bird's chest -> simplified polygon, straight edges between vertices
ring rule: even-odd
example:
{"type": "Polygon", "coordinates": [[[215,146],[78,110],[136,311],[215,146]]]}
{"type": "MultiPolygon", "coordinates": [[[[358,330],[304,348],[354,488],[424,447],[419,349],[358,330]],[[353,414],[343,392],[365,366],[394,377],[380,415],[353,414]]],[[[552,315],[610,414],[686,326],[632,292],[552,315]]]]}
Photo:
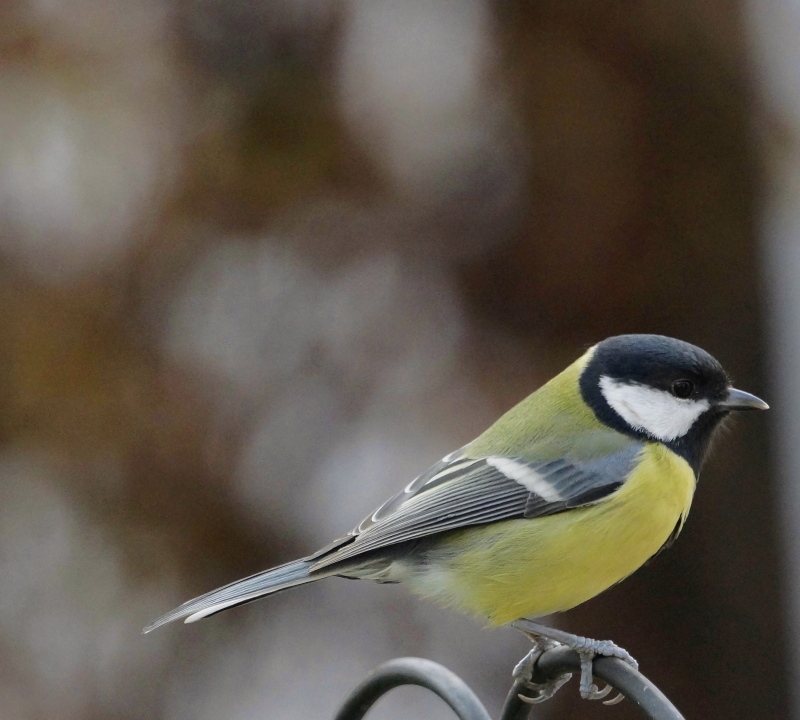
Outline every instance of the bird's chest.
{"type": "MultiPolygon", "coordinates": [[[[646,447],[639,462],[622,488],[606,502],[583,510],[584,517],[576,517],[576,523],[584,525],[606,551],[610,551],[616,546],[631,543],[634,550],[630,555],[637,557],[646,552],[643,562],[660,549],[675,529],[676,525],[684,521],[690,509],[696,483],[693,471],[685,460],[660,445],[653,444],[646,447]]],[[[623,559],[628,553],[622,552],[623,559]]],[[[613,559],[607,563],[613,565],[613,559]]]]}
{"type": "Polygon", "coordinates": [[[695,486],[695,476],[686,461],[659,445],[646,446],[640,461],[625,484],[613,496],[595,505],[533,520],[512,520],[492,538],[485,537],[487,551],[484,564],[477,552],[463,577],[478,590],[474,596],[495,625],[525,616],[539,616],[571,608],[598,594],[631,574],[658,551],[688,514],[695,486]]]}

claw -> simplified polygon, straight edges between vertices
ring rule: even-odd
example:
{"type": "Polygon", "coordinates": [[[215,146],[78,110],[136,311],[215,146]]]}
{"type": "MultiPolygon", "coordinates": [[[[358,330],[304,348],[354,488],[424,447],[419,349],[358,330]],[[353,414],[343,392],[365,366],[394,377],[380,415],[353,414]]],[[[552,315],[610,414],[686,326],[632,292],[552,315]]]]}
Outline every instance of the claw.
{"type": "Polygon", "coordinates": [[[610,694],[613,689],[609,684],[601,691],[593,681],[593,661],[598,653],[592,650],[578,650],[581,660],[581,670],[580,693],[583,698],[587,700],[601,700],[610,694]]]}
{"type": "MultiPolygon", "coordinates": [[[[593,681],[593,661],[598,656],[615,657],[638,669],[638,663],[629,653],[609,640],[599,641],[575,635],[525,620],[512,624],[534,641],[538,647],[543,647],[542,642],[546,639],[557,644],[564,645],[578,652],[581,660],[581,666],[580,693],[583,698],[589,700],[600,700],[608,696],[612,692],[612,687],[608,686],[601,691],[593,681]]],[[[621,701],[624,697],[620,694],[610,700],[606,700],[603,704],[614,705],[621,701]]]]}
{"type": "Polygon", "coordinates": [[[531,683],[529,687],[537,692],[536,697],[518,694],[518,698],[524,702],[532,705],[542,703],[553,697],[563,685],[571,679],[572,674],[568,673],[557,677],[546,683],[539,685],[535,685],[531,683]]]}
{"type": "Polygon", "coordinates": [[[622,693],[618,693],[615,697],[609,700],[603,701],[603,704],[609,706],[616,705],[624,699],[624,695],[622,693]]]}
{"type": "Polygon", "coordinates": [[[612,692],[614,688],[610,685],[606,685],[606,687],[601,690],[598,689],[596,685],[592,682],[592,687],[595,689],[590,699],[595,700],[599,700],[604,698],[608,696],[612,692]]]}
{"type": "Polygon", "coordinates": [[[601,700],[607,696],[614,689],[609,686],[600,691],[595,683],[591,683],[585,693],[582,688],[581,693],[582,697],[587,700],[601,700]]]}
{"type": "Polygon", "coordinates": [[[519,685],[536,694],[532,696],[523,694],[518,694],[519,699],[528,704],[538,704],[550,699],[572,677],[571,673],[564,674],[541,684],[533,683],[532,680],[535,664],[544,652],[560,644],[546,638],[537,638],[531,637],[534,643],[534,648],[517,664],[512,672],[512,676],[519,685]]]}

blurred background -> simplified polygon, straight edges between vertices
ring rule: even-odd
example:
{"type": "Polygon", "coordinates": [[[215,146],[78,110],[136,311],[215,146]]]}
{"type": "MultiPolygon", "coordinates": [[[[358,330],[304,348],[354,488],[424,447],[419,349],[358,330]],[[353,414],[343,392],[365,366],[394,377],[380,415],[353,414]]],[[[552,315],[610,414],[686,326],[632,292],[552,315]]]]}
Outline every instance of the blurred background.
{"type": "MultiPolygon", "coordinates": [[[[440,457],[461,445],[594,342],[619,332],[660,332],[699,344],[720,358],[741,387],[764,396],[775,409],[737,422],[704,471],[690,521],[676,546],[620,586],[556,620],[564,629],[621,643],[689,718],[800,718],[800,608],[800,154],[800,7],[795,0],[644,0],[609,3],[596,0],[5,0],[0,12],[0,718],[62,720],[327,718],[368,669],[397,655],[419,655],[442,662],[469,681],[494,713],[528,644],[512,630],[495,630],[417,601],[396,587],[328,580],[199,623],[140,636],[141,626],[195,594],[308,552],[349,529],[386,497],[440,457]]],[[[634,718],[633,707],[582,703],[573,680],[538,716],[558,718],[634,718]]],[[[451,717],[437,698],[406,688],[381,701],[375,719],[451,717]]]]}

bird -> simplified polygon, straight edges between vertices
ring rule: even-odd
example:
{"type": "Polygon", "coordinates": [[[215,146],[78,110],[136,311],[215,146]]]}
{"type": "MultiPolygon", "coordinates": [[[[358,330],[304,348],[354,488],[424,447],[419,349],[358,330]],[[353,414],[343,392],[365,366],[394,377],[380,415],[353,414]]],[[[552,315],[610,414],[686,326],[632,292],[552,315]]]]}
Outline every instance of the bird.
{"type": "Polygon", "coordinates": [[[592,640],[540,624],[534,620],[571,609],[615,585],[675,541],[686,521],[702,466],[719,427],[733,411],[769,409],[762,399],[735,388],[721,364],[707,352],[687,342],[655,334],[629,334],[610,337],[592,346],[573,363],[510,410],[473,441],[451,453],[406,485],[348,533],[308,556],[256,574],[190,600],[146,626],[145,633],[179,618],[189,623],[287,589],[332,576],[406,585],[413,593],[482,620],[490,627],[512,624],[534,641],[534,649],[515,667],[514,676],[534,690],[532,702],[548,699],[566,679],[535,687],[530,679],[536,659],[550,646],[561,643],[578,651],[581,659],[580,694],[587,699],[602,699],[610,689],[598,690],[592,679],[592,662],[596,656],[615,656],[637,667],[629,653],[612,642],[592,640]]]}

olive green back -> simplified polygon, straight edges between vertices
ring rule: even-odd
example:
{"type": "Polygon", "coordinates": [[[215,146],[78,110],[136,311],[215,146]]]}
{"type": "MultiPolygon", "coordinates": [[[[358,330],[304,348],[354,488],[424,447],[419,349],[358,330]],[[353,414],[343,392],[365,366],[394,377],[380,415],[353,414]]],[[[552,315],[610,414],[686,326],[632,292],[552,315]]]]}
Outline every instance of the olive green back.
{"type": "Polygon", "coordinates": [[[578,461],[591,461],[623,450],[636,441],[602,424],[580,394],[579,379],[595,348],[591,348],[583,356],[502,416],[489,428],[465,448],[465,455],[473,456],[501,455],[543,461],[559,458],[571,458],[578,461]]]}

